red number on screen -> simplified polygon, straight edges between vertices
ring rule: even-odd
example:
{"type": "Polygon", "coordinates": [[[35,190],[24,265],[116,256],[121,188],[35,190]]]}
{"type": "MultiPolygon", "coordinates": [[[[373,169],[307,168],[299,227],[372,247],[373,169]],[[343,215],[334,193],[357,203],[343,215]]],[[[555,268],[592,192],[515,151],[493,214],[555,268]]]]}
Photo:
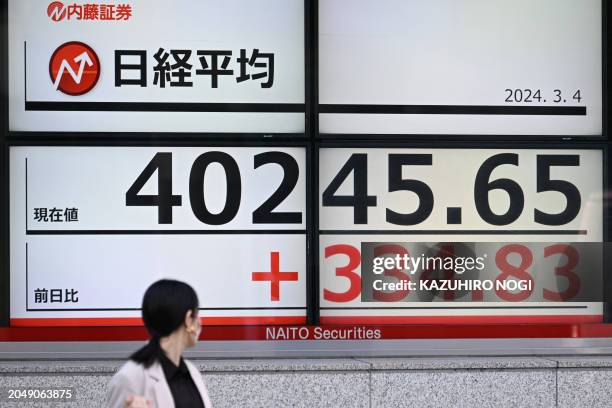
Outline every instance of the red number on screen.
{"type": "MultiPolygon", "coordinates": [[[[498,267],[502,272],[496,279],[496,281],[505,281],[507,278],[512,277],[521,280],[527,280],[531,281],[530,287],[533,288],[533,278],[526,270],[533,264],[533,255],[528,247],[521,245],[513,244],[504,246],[497,252],[495,260],[498,267]],[[520,264],[518,267],[512,264],[508,260],[508,256],[513,253],[520,255],[520,264]]],[[[521,301],[527,299],[531,294],[533,289],[526,289],[516,293],[511,293],[502,289],[495,288],[497,295],[502,299],[508,301],[521,301]]]]}
{"type": "MultiPolygon", "coordinates": [[[[373,299],[379,301],[393,302],[401,300],[408,295],[410,289],[406,288],[405,290],[396,290],[392,292],[386,292],[378,290],[373,290],[373,299]]],[[[403,247],[399,245],[387,244],[389,245],[383,245],[377,246],[374,250],[374,256],[379,257],[386,254],[400,255],[402,258],[404,255],[409,256],[408,251],[403,247]]],[[[397,278],[399,282],[403,280],[410,281],[410,276],[399,269],[385,269],[384,274],[386,276],[391,276],[397,278]]]]}
{"type": "Polygon", "coordinates": [[[349,279],[349,288],[344,292],[334,292],[324,288],[323,295],[323,299],[334,302],[350,302],[359,296],[361,292],[361,278],[359,274],[355,272],[355,269],[359,267],[361,260],[360,250],[350,245],[338,244],[325,248],[325,257],[328,258],[337,255],[345,255],[349,257],[348,262],[345,266],[336,268],[335,275],[341,277],[345,277],[349,279]]]}
{"type": "MultiPolygon", "coordinates": [[[[496,253],[495,262],[501,273],[496,277],[496,281],[502,282],[510,278],[517,280],[530,281],[529,289],[524,289],[517,292],[496,287],[495,291],[500,299],[511,302],[526,301],[532,294],[535,286],[534,279],[528,270],[533,264],[534,255],[529,247],[517,244],[511,244],[503,247],[496,253]],[[519,256],[512,259],[512,253],[519,256]]],[[[338,255],[344,255],[348,257],[347,265],[335,268],[335,276],[348,278],[350,287],[344,292],[335,292],[324,288],[323,295],[324,299],[333,302],[349,302],[354,300],[361,294],[361,277],[356,270],[360,266],[361,258],[360,250],[350,245],[338,244],[325,248],[325,257],[329,258],[338,255]]],[[[565,256],[567,260],[565,264],[555,267],[553,272],[556,276],[565,278],[568,282],[567,288],[560,292],[543,288],[543,297],[549,301],[568,301],[575,297],[580,290],[581,282],[574,269],[578,264],[580,256],[577,250],[570,245],[562,244],[557,244],[544,248],[544,258],[556,255],[565,256]]],[[[382,302],[394,302],[401,301],[409,295],[409,289],[390,291],[373,290],[373,299],[382,302]]],[[[407,249],[399,245],[388,244],[379,246],[374,249],[374,256],[380,256],[388,254],[404,256],[410,256],[407,249]]],[[[384,275],[394,277],[399,281],[403,280],[410,281],[410,275],[398,269],[385,269],[384,275]]],[[[420,280],[431,280],[434,270],[424,269],[420,276],[420,280]]],[[[438,255],[453,255],[454,250],[453,246],[444,246],[438,255]]],[[[472,301],[483,301],[483,291],[472,291],[472,301]]],[[[455,300],[455,293],[451,291],[445,291],[443,299],[449,301],[455,300]]],[[[445,271],[443,280],[454,280],[454,271],[445,271]]]]}
{"type": "MultiPolygon", "coordinates": [[[[443,277],[436,277],[433,272],[438,272],[434,267],[430,267],[430,265],[426,265],[423,269],[419,278],[420,281],[438,280],[441,279],[450,281],[455,280],[455,274],[454,270],[444,270],[444,274],[443,277]]],[[[442,258],[449,257],[455,258],[455,245],[443,245],[438,252],[434,257],[442,258]]],[[[451,301],[455,299],[455,292],[452,290],[443,290],[443,299],[446,300],[451,301]]]]}
{"type": "Polygon", "coordinates": [[[557,244],[545,248],[544,255],[546,257],[557,254],[562,254],[566,256],[567,260],[566,264],[555,268],[555,275],[565,277],[568,281],[568,286],[566,290],[561,292],[552,291],[544,288],[543,295],[545,299],[553,301],[566,301],[576,296],[580,288],[580,278],[572,269],[577,266],[579,259],[579,255],[575,248],[569,245],[557,244]]]}

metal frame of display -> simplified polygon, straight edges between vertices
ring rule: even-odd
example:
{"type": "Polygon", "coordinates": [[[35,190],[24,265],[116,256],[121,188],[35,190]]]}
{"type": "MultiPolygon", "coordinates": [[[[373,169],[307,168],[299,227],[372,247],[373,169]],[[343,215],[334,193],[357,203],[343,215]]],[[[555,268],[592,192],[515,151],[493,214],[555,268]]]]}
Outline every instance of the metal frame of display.
{"type": "MultiPolygon", "coordinates": [[[[10,283],[9,146],[230,146],[303,146],[306,150],[306,220],[307,238],[306,261],[307,265],[306,296],[308,323],[313,326],[319,324],[319,232],[318,151],[319,147],[344,146],[458,148],[509,147],[517,148],[544,147],[551,148],[602,149],[604,153],[604,191],[610,191],[610,161],[612,157],[612,143],[608,134],[609,125],[608,102],[610,98],[608,62],[612,46],[608,29],[610,25],[607,2],[602,0],[603,35],[603,114],[602,135],[585,137],[482,135],[319,135],[318,96],[318,0],[304,0],[305,90],[305,134],[205,133],[155,133],[9,132],[8,110],[8,0],[1,0],[0,58],[4,63],[0,64],[0,90],[4,104],[0,113],[1,136],[0,177],[2,188],[0,203],[0,230],[3,238],[0,249],[0,340],[14,349],[24,349],[25,356],[36,355],[35,350],[48,343],[35,343],[30,350],[24,342],[33,341],[51,342],[60,348],[63,341],[81,341],[81,346],[101,347],[95,340],[138,340],[147,334],[140,328],[49,328],[44,335],[35,329],[10,329],[10,283]]],[[[362,342],[344,351],[323,341],[309,341],[292,350],[292,343],[269,341],[265,343],[246,341],[239,345],[231,342],[214,342],[217,348],[213,355],[199,349],[195,352],[205,356],[230,356],[319,355],[375,355],[377,350],[384,355],[395,355],[421,353],[424,345],[410,346],[415,339],[438,338],[441,348],[454,342],[470,341],[470,325],[456,328],[414,327],[414,338],[401,341],[388,349],[375,341],[362,342]],[[451,330],[448,335],[436,334],[440,329],[451,330]]],[[[551,325],[541,335],[548,338],[544,347],[570,343],[573,347],[612,347],[611,342],[573,342],[564,337],[575,329],[551,325]]],[[[533,337],[540,328],[509,325],[496,328],[503,335],[511,336],[512,329],[523,338],[533,337]]],[[[612,215],[612,207],[605,199],[603,219],[605,241],[611,236],[609,219],[612,215]]],[[[513,341],[494,341],[490,343],[493,350],[505,353],[502,345],[513,341]]],[[[607,303],[604,310],[605,322],[612,322],[612,304],[607,303]]],[[[486,337],[484,327],[472,327],[473,336],[486,337]]],[[[586,338],[600,329],[581,328],[586,338]]],[[[605,285],[611,292],[612,276],[606,276],[605,285]]],[[[65,357],[76,356],[81,351],[75,350],[73,354],[65,353],[65,357]]],[[[520,350],[528,354],[530,346],[520,350]]],[[[5,356],[0,346],[0,359],[5,356]]],[[[121,355],[122,351],[114,350],[115,355],[121,355]]],[[[477,354],[479,349],[475,346],[473,352],[477,354]]]]}

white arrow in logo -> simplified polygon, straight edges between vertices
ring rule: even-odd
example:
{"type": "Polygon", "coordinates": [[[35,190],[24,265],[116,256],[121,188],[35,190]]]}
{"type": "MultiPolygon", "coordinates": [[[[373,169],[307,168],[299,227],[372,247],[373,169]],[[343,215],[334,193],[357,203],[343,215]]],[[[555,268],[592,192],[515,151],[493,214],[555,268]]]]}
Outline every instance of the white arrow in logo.
{"type": "Polygon", "coordinates": [[[80,63],[79,67],[78,72],[75,73],[71,66],[66,59],[63,60],[58,71],[58,73],[54,83],[54,86],[56,90],[58,89],[62,76],[63,78],[64,71],[68,72],[77,85],[81,83],[82,78],[86,65],[90,67],[93,66],[93,62],[90,57],[87,51],[86,51],[74,58],[74,63],[80,63]]]}

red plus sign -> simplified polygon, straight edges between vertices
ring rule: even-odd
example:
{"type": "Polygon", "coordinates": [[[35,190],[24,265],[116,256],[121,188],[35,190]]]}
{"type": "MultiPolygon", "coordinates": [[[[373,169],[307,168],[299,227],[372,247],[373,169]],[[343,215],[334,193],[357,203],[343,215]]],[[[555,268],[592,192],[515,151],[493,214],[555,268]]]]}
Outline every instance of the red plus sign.
{"type": "Polygon", "coordinates": [[[280,269],[279,252],[271,252],[271,272],[252,272],[252,281],[270,281],[271,285],[271,301],[279,301],[280,293],[280,281],[298,281],[298,272],[281,272],[280,269]]]}

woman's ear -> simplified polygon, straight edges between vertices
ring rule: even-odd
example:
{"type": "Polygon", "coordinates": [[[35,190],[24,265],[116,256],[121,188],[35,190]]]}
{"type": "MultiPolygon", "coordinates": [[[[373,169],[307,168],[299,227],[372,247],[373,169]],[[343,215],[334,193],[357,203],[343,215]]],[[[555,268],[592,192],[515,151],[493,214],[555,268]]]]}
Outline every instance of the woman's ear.
{"type": "Polygon", "coordinates": [[[188,310],[186,313],[184,321],[184,323],[187,329],[188,329],[193,326],[193,312],[192,310],[188,310]]]}

